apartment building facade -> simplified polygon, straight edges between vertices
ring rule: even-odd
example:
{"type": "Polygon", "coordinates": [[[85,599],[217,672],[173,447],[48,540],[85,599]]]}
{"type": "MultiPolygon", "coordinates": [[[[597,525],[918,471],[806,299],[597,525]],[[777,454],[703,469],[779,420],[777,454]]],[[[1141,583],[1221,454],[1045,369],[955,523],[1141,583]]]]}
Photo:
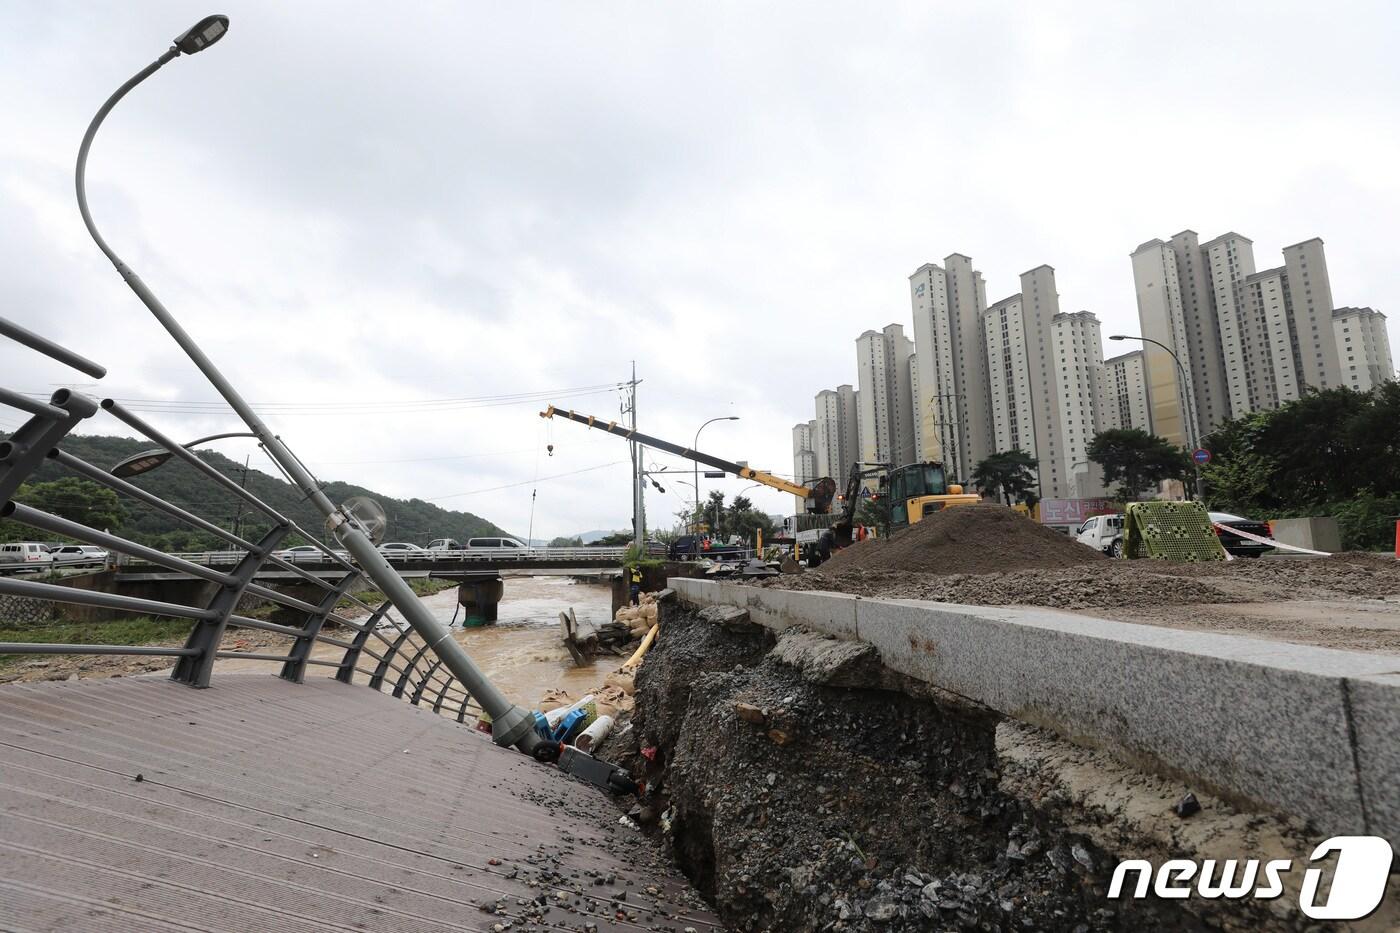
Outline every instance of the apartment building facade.
{"type": "Polygon", "coordinates": [[[1395,379],[1396,374],[1386,328],[1386,316],[1368,307],[1346,307],[1333,310],[1332,316],[1333,334],[1339,357],[1341,384],[1360,391],[1368,391],[1383,382],[1395,379]]]}
{"type": "Polygon", "coordinates": [[[886,463],[899,466],[916,461],[909,359],[914,353],[913,342],[906,337],[900,324],[889,324],[881,331],[866,331],[856,340],[860,460],[870,463],[886,463]]]}
{"type": "Polygon", "coordinates": [[[1099,430],[1124,429],[1139,429],[1154,434],[1150,415],[1151,407],[1148,391],[1144,355],[1142,350],[1135,350],[1104,361],[1102,382],[1104,403],[1101,407],[1099,430]]]}
{"type": "Polygon", "coordinates": [[[813,440],[816,477],[830,476],[842,485],[847,477],[852,464],[859,459],[859,438],[858,393],[849,383],[832,390],[823,390],[816,395],[813,440]]]}

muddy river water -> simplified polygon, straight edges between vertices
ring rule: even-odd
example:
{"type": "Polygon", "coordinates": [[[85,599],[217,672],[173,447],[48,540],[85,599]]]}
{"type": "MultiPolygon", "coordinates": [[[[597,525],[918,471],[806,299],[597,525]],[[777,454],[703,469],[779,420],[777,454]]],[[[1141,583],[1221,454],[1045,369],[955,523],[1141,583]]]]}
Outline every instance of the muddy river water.
{"type": "MultiPolygon", "coordinates": [[[[560,639],[559,613],[572,607],[579,621],[600,624],[610,620],[611,592],[608,585],[578,583],[563,577],[505,577],[505,589],[495,625],[471,628],[452,628],[454,637],[494,683],[513,701],[529,708],[537,708],[544,691],[557,686],[577,696],[601,682],[604,673],[620,663],[614,658],[603,658],[599,666],[576,667],[560,639]]],[[[421,598],[443,624],[450,623],[457,608],[455,588],[421,598]]]]}

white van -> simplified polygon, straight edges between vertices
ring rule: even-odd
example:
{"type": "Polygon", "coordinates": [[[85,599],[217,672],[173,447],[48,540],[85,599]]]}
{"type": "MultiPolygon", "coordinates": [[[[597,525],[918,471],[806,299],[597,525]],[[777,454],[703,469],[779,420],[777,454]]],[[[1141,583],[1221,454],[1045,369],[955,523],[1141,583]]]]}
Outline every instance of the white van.
{"type": "Polygon", "coordinates": [[[523,557],[527,549],[527,545],[514,538],[501,537],[470,538],[467,543],[467,550],[472,551],[478,550],[488,552],[491,556],[510,557],[523,557]]]}
{"type": "Polygon", "coordinates": [[[0,572],[15,572],[25,570],[41,571],[46,572],[52,568],[53,560],[48,547],[42,543],[32,542],[13,542],[0,544],[0,572]]]}

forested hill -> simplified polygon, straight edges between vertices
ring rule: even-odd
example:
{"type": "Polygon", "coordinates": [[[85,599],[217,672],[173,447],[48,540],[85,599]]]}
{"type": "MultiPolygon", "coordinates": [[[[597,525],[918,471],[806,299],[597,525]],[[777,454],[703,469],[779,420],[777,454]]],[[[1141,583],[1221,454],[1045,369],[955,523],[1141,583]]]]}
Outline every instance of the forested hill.
{"type": "MultiPolygon", "coordinates": [[[[197,531],[145,505],[121,496],[121,508],[113,514],[114,502],[110,492],[49,460],[16,495],[17,500],[168,550],[199,550],[223,546],[213,536],[197,531]]],[[[472,536],[506,535],[498,526],[474,514],[447,510],[420,499],[400,500],[342,482],[327,482],[323,490],[336,504],[358,494],[378,500],[388,514],[387,540],[427,544],[431,538],[448,537],[464,542],[472,536]]],[[[184,462],[173,459],[161,467],[134,478],[132,483],[229,530],[239,512],[239,498],[184,462]]],[[[247,490],[313,534],[324,534],[324,520],[290,483],[255,469],[248,469],[247,490]]],[[[64,451],[105,469],[131,455],[154,446],[148,441],[112,436],[69,435],[60,446],[64,451]]],[[[242,478],[243,466],[215,452],[198,451],[201,458],[237,483],[242,478]]],[[[252,540],[271,525],[246,505],[242,510],[243,536],[252,540]]],[[[44,540],[51,536],[1,521],[0,539],[33,538],[44,540]]],[[[264,454],[255,450],[254,456],[271,468],[264,454]]]]}

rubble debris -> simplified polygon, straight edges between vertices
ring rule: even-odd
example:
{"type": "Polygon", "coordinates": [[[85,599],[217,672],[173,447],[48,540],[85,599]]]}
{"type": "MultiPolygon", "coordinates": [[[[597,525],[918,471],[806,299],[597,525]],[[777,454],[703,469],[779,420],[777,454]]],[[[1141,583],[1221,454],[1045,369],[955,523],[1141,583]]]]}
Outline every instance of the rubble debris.
{"type": "Polygon", "coordinates": [[[1174,804],[1173,809],[1177,816],[1184,818],[1192,816],[1201,811],[1201,806],[1194,793],[1188,792],[1174,804]]]}

